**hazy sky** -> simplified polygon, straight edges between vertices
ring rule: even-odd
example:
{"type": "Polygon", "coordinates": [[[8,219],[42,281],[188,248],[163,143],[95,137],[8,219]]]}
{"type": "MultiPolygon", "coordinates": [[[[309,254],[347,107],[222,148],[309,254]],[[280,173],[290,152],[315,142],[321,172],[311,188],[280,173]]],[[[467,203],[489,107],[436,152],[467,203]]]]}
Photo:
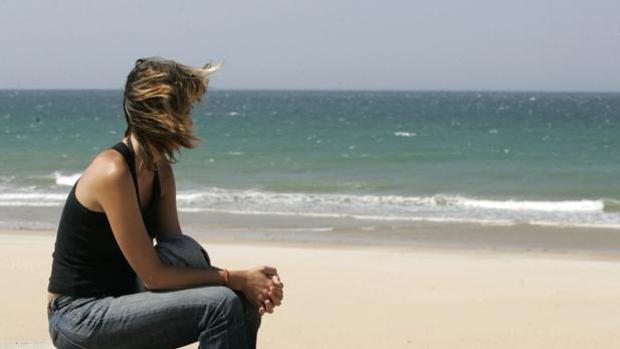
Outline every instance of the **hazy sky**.
{"type": "Polygon", "coordinates": [[[499,0],[367,1],[361,0],[263,1],[174,1],[0,0],[0,88],[121,88],[127,74],[136,58],[154,55],[176,59],[184,63],[200,65],[209,60],[225,59],[225,67],[211,84],[214,88],[302,89],[523,90],[620,91],[620,0],[499,0]]]}

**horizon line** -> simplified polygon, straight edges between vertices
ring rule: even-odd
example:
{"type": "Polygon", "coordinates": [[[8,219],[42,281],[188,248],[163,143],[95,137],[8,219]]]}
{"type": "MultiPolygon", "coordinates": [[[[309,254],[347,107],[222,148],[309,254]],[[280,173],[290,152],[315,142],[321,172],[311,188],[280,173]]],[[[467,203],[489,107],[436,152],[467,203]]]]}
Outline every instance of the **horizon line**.
{"type": "MultiPolygon", "coordinates": [[[[207,90],[207,93],[212,92],[219,91],[223,92],[228,91],[253,92],[347,92],[399,92],[404,93],[408,92],[419,93],[509,93],[529,93],[552,94],[556,93],[593,94],[619,94],[620,90],[544,90],[504,89],[367,89],[363,88],[357,89],[319,88],[297,88],[293,89],[275,88],[222,88],[212,87],[207,90]]],[[[0,91],[122,91],[122,88],[81,88],[0,88],[0,91]]]]}

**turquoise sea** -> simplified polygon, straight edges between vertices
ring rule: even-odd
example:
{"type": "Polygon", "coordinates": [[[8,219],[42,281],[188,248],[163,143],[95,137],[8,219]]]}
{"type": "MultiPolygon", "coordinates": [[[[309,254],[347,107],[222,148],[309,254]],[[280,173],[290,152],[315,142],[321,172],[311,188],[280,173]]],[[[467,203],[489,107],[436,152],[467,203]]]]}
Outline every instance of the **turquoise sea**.
{"type": "MultiPolygon", "coordinates": [[[[198,149],[183,152],[175,166],[180,212],[222,212],[231,214],[345,218],[362,221],[461,222],[504,225],[521,224],[620,228],[620,94],[590,93],[412,92],[298,91],[212,91],[194,110],[194,122],[203,141],[198,149]]],[[[62,207],[68,191],[94,155],[119,141],[125,128],[120,90],[80,90],[70,91],[2,90],[0,100],[0,210],[29,210],[39,207],[62,207]]],[[[0,225],[11,225],[6,216],[0,225]]],[[[33,215],[31,223],[36,225],[38,217],[33,215]]]]}

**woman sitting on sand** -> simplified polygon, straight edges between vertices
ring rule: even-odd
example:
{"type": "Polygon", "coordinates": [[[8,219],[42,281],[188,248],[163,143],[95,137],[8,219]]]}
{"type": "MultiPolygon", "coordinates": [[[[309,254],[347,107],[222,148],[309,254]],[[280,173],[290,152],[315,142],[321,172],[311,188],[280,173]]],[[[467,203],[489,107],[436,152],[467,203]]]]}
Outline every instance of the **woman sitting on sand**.
{"type": "Polygon", "coordinates": [[[283,296],[283,286],[274,268],[263,266],[248,270],[230,270],[211,267],[204,269],[167,265],[161,261],[153,245],[154,238],[160,243],[182,237],[177,214],[175,181],[171,165],[175,160],[175,152],[182,148],[193,148],[197,139],[192,133],[191,108],[206,92],[208,77],[217,67],[192,68],[166,59],[139,59],[128,76],[124,94],[124,110],[127,122],[125,138],[113,147],[96,156],[73,187],[68,197],[59,223],[48,290],[48,309],[49,331],[55,346],[59,348],[173,348],[199,341],[202,348],[255,348],[260,316],[280,304],[283,296]],[[136,292],[136,275],[149,291],[136,292]]]}

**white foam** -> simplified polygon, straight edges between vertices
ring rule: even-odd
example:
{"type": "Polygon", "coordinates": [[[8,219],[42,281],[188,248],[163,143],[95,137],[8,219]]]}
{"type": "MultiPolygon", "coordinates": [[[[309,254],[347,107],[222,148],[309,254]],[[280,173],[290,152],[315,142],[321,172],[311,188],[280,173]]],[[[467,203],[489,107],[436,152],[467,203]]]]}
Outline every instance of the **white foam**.
{"type": "Polygon", "coordinates": [[[394,133],[395,136],[408,137],[414,137],[418,135],[414,132],[409,132],[399,131],[394,133]]]}
{"type": "Polygon", "coordinates": [[[252,190],[230,190],[211,188],[211,189],[199,192],[179,192],[177,199],[180,203],[191,205],[201,202],[210,204],[229,203],[257,203],[267,205],[274,203],[287,204],[305,204],[310,203],[328,205],[326,204],[353,206],[390,206],[399,207],[407,211],[422,207],[459,207],[465,209],[481,209],[519,211],[564,212],[603,212],[605,205],[603,200],[536,201],[500,200],[488,200],[455,196],[436,195],[432,196],[367,195],[331,194],[295,193],[281,193],[252,190]]]}
{"type": "Polygon", "coordinates": [[[384,215],[386,216],[376,215],[364,215],[348,214],[326,213],[298,212],[272,211],[236,210],[215,209],[207,208],[196,208],[194,209],[179,209],[183,212],[207,212],[246,215],[264,215],[297,217],[322,218],[347,218],[357,220],[386,221],[430,222],[443,223],[473,223],[487,225],[509,226],[519,223],[511,220],[499,220],[458,218],[436,217],[428,217],[422,216],[416,217],[396,216],[384,215]]]}
{"type": "Polygon", "coordinates": [[[9,207],[29,206],[30,207],[46,207],[59,206],[63,204],[66,198],[67,194],[45,193],[26,193],[14,192],[12,193],[0,193],[0,206],[9,207]]]}
{"type": "Polygon", "coordinates": [[[609,229],[620,229],[620,223],[567,223],[563,222],[543,221],[532,221],[527,223],[531,225],[542,226],[556,227],[565,228],[588,228],[609,229]]]}
{"type": "MultiPolygon", "coordinates": [[[[620,229],[620,223],[576,223],[553,221],[529,221],[525,222],[517,220],[508,219],[458,218],[427,216],[421,216],[413,217],[399,216],[361,215],[326,213],[298,212],[270,211],[236,210],[201,208],[186,208],[184,209],[178,209],[182,212],[205,212],[244,215],[284,216],[293,217],[348,219],[367,221],[418,222],[441,223],[451,223],[456,224],[460,223],[477,224],[487,226],[513,226],[525,224],[536,226],[585,228],[612,229],[620,229]]],[[[374,228],[362,227],[362,230],[375,230],[374,228]]]]}
{"type": "Polygon", "coordinates": [[[309,228],[260,228],[261,231],[265,231],[278,232],[282,231],[289,232],[331,232],[335,230],[335,228],[333,227],[321,227],[313,228],[307,227],[309,228]]]}
{"type": "MultiPolygon", "coordinates": [[[[595,200],[536,201],[528,200],[495,200],[449,195],[417,196],[383,195],[366,195],[314,193],[284,193],[255,190],[237,190],[210,187],[199,190],[184,191],[180,190],[177,195],[177,204],[180,212],[215,212],[235,214],[289,216],[377,221],[428,222],[445,223],[473,223],[489,225],[505,225],[526,224],[564,226],[603,227],[620,227],[620,214],[614,206],[618,202],[611,199],[595,200]]],[[[34,187],[11,189],[3,186],[0,191],[0,207],[45,207],[62,206],[66,199],[67,193],[37,191],[34,187]]],[[[57,183],[72,183],[80,177],[78,173],[70,175],[55,174],[57,183]]]]}
{"type": "Polygon", "coordinates": [[[255,215],[298,216],[325,218],[344,218],[361,220],[447,222],[463,222],[498,225],[531,224],[537,222],[541,224],[603,226],[614,226],[620,224],[620,214],[613,212],[606,212],[604,200],[531,201],[523,200],[490,200],[444,195],[422,196],[373,195],[328,194],[322,193],[280,193],[255,190],[232,190],[211,188],[200,192],[179,192],[178,197],[179,210],[187,212],[214,212],[255,215]]]}
{"type": "Polygon", "coordinates": [[[602,212],[605,206],[603,200],[583,200],[561,201],[524,201],[508,200],[502,201],[482,200],[463,198],[455,198],[455,204],[464,207],[479,208],[499,210],[524,211],[563,212],[602,212]]]}
{"type": "Polygon", "coordinates": [[[55,172],[52,174],[54,177],[57,185],[66,186],[73,186],[82,175],[82,173],[76,173],[68,175],[65,175],[59,172],[55,172]]]}

